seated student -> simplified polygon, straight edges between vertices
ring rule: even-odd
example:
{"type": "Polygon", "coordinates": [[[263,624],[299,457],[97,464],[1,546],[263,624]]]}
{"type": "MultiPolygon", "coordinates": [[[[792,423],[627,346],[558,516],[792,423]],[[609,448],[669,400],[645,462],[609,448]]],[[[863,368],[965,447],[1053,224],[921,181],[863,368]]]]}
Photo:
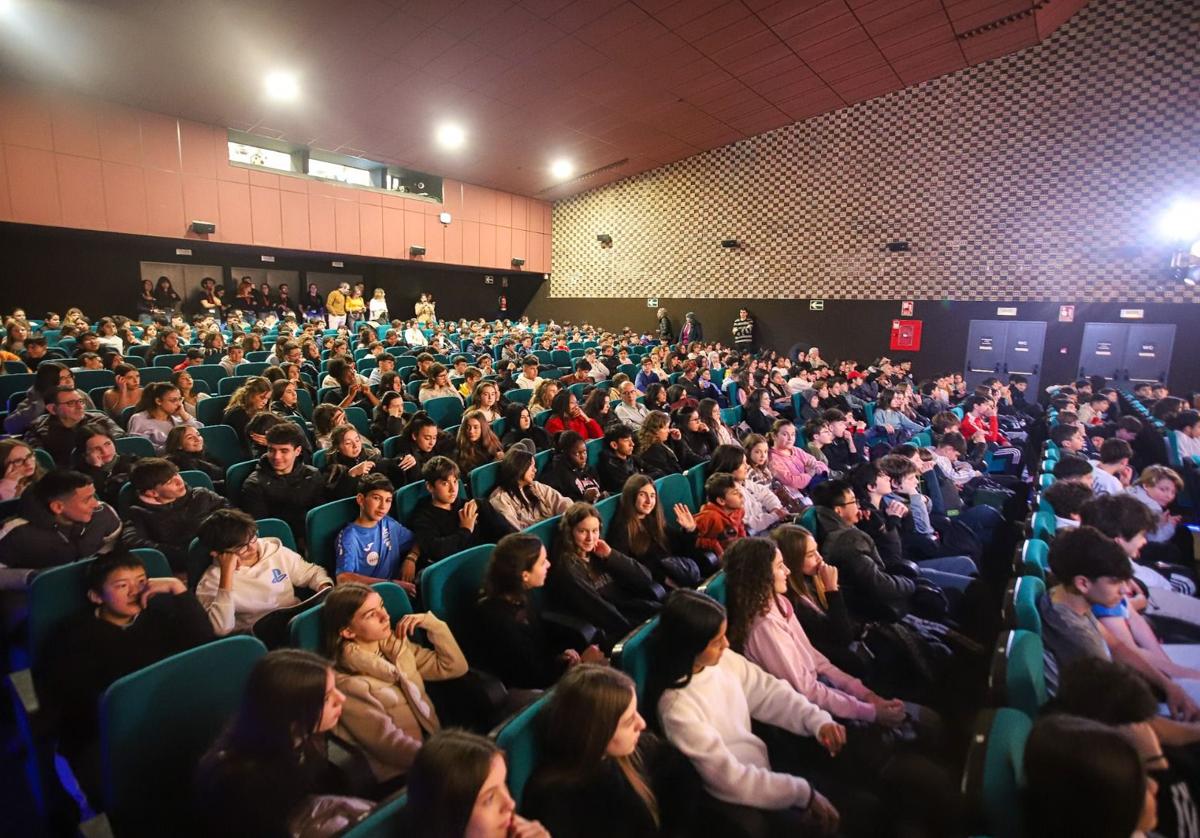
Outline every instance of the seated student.
{"type": "Polygon", "coordinates": [[[400,460],[396,458],[385,458],[379,455],[378,450],[365,443],[355,427],[348,424],[334,428],[331,436],[323,473],[327,482],[327,498],[331,500],[353,496],[357,492],[360,478],[372,473],[384,475],[395,484],[407,475],[400,467],[400,460]]]}
{"type": "MultiPolygon", "coordinates": [[[[878,460],[878,466],[891,483],[891,492],[886,495],[882,502],[898,501],[905,509],[899,514],[901,542],[904,558],[916,563],[924,576],[944,588],[964,590],[978,573],[975,563],[969,555],[956,554],[953,548],[944,543],[931,521],[932,508],[929,499],[919,492],[919,470],[910,458],[897,454],[890,454],[878,460]]],[[[969,532],[962,531],[959,543],[967,543],[975,553],[980,547],[969,532]]]]}
{"type": "Polygon", "coordinates": [[[458,468],[450,458],[436,455],[425,464],[421,473],[430,496],[422,498],[406,523],[415,535],[420,554],[417,565],[418,574],[429,565],[458,552],[489,541],[498,531],[494,514],[486,500],[464,500],[459,495],[460,475],[458,468]]]}
{"type": "Polygon", "coordinates": [[[552,438],[566,430],[573,430],[585,439],[597,439],[603,436],[603,430],[597,421],[589,417],[580,408],[575,394],[563,388],[554,398],[551,407],[552,415],[545,425],[545,430],[552,438]]]}
{"type": "Polygon", "coordinates": [[[1181,836],[1190,835],[1200,816],[1189,788],[1188,775],[1193,774],[1192,762],[1185,749],[1172,746],[1171,741],[1178,738],[1178,724],[1159,715],[1157,699],[1145,681],[1134,671],[1123,665],[1095,658],[1079,660],[1064,672],[1058,694],[1048,708],[1052,712],[1089,719],[1124,733],[1131,739],[1148,770],[1158,782],[1157,808],[1159,819],[1154,835],[1181,836]],[[1182,765],[1182,771],[1174,764],[1177,759],[1182,765]]]}
{"type": "Polygon", "coordinates": [[[544,545],[536,536],[515,532],[502,538],[492,553],[483,584],[482,595],[475,608],[469,647],[472,659],[481,669],[497,677],[509,688],[537,690],[548,688],[568,669],[582,662],[605,662],[606,658],[597,646],[591,645],[581,651],[556,644],[543,625],[539,606],[529,593],[544,586],[550,566],[544,545]]]}
{"type": "Polygon", "coordinates": [[[726,473],[712,474],[705,482],[705,495],[707,501],[695,517],[697,534],[696,545],[698,549],[712,552],[720,559],[725,548],[735,540],[747,536],[744,520],[744,503],[743,494],[733,475],[726,473]]]}
{"type": "Polygon", "coordinates": [[[1133,454],[1132,448],[1127,441],[1111,437],[1102,443],[1099,450],[1099,461],[1092,463],[1093,468],[1092,487],[1095,495],[1124,493],[1133,480],[1133,471],[1130,464],[1133,454]]]}
{"type": "Polygon", "coordinates": [[[1082,509],[1094,497],[1089,487],[1080,480],[1063,480],[1059,479],[1044,491],[1042,497],[1053,508],[1057,529],[1067,529],[1077,527],[1082,509]]]}
{"type": "Polygon", "coordinates": [[[67,387],[74,391],[82,403],[82,408],[90,417],[97,408],[85,391],[75,389],[75,376],[64,361],[46,361],[38,366],[33,384],[25,391],[25,397],[4,420],[4,431],[12,435],[21,435],[26,433],[34,422],[43,417],[48,411],[47,405],[54,400],[52,395],[58,387],[67,387]]]}
{"type": "Polygon", "coordinates": [[[353,582],[368,584],[384,580],[396,581],[411,595],[415,595],[416,570],[419,550],[415,537],[409,529],[389,515],[395,490],[385,475],[369,474],[360,479],[355,498],[359,508],[358,517],[339,532],[336,545],[336,577],[338,584],[353,582]]]}
{"type": "Polygon", "coordinates": [[[408,774],[406,800],[397,834],[456,838],[460,836],[487,836],[491,838],[550,838],[550,834],[539,822],[527,820],[515,813],[515,805],[506,785],[507,771],[504,753],[490,739],[462,730],[451,729],[435,732],[419,750],[408,774]]]}
{"type": "Polygon", "coordinates": [[[743,521],[748,534],[755,535],[762,533],[791,517],[791,513],[769,487],[749,478],[750,471],[745,449],[736,445],[722,445],[717,447],[713,453],[709,468],[710,474],[724,473],[732,475],[742,494],[744,506],[743,521]]]}
{"type": "Polygon", "coordinates": [[[229,501],[208,488],[188,486],[173,463],[159,457],[147,457],[136,461],[130,474],[130,482],[136,494],[128,510],[121,538],[125,548],[151,547],[162,551],[176,572],[186,570],[188,547],[205,520],[212,512],[229,507],[229,501]]]}
{"type": "Polygon", "coordinates": [[[1087,397],[1087,401],[1081,404],[1078,415],[1080,423],[1085,426],[1097,426],[1105,424],[1108,420],[1107,414],[1111,407],[1108,397],[1102,392],[1096,392],[1087,397]]]}
{"type": "Polygon", "coordinates": [[[287,521],[298,541],[303,541],[307,511],[326,501],[326,480],[317,469],[303,462],[302,454],[306,441],[303,431],[292,423],[288,422],[273,428],[267,434],[267,453],[263,455],[243,485],[241,506],[255,519],[274,517],[287,521]]]}
{"type": "Polygon", "coordinates": [[[820,462],[810,454],[795,447],[796,433],[795,425],[787,420],[779,420],[774,423],[768,436],[770,464],[771,470],[774,475],[794,498],[800,498],[807,487],[811,484],[825,479],[828,473],[828,466],[820,462]]]}
{"type": "Polygon", "coordinates": [[[409,417],[404,412],[404,399],[402,394],[395,391],[382,393],[379,406],[375,408],[369,434],[372,442],[376,445],[381,445],[389,437],[401,435],[409,417]]]}
{"type": "Polygon", "coordinates": [[[397,448],[398,465],[402,472],[402,486],[419,480],[423,466],[433,457],[439,455],[454,457],[456,452],[454,438],[440,431],[436,423],[423,409],[411,415],[401,435],[397,448]]]}
{"type": "Polygon", "coordinates": [[[345,786],[337,769],[326,758],[325,734],[335,729],[347,698],[338,687],[330,663],[309,652],[293,649],[272,651],[257,661],[249,676],[241,705],[227,728],[200,761],[194,784],[195,805],[193,814],[198,834],[240,836],[333,835],[360,819],[372,805],[369,801],[339,795],[345,786]]]}
{"type": "Polygon", "coordinates": [[[1156,798],[1158,787],[1128,736],[1096,722],[1067,715],[1050,715],[1037,720],[1026,742],[1023,756],[1022,835],[1031,838],[1054,838],[1065,835],[1086,835],[1098,838],[1121,838],[1151,834],[1157,822],[1156,798]]]}
{"type": "Polygon", "coordinates": [[[555,515],[562,514],[570,504],[570,500],[554,489],[536,480],[537,466],[533,453],[526,447],[527,443],[523,442],[508,450],[497,471],[495,488],[489,497],[492,508],[515,530],[521,530],[555,515]]]}
{"type": "MultiPolygon", "coordinates": [[[[771,395],[766,389],[755,389],[748,397],[745,402],[744,419],[745,424],[755,433],[765,436],[769,434],[772,426],[780,417],[779,413],[771,406],[771,395]]],[[[810,396],[815,399],[815,391],[805,391],[810,396]]]]}
{"type": "Polygon", "coordinates": [[[906,400],[905,391],[898,389],[886,389],[879,394],[873,421],[875,428],[880,429],[890,435],[899,435],[905,439],[915,435],[925,430],[926,425],[909,417],[903,410],[906,400]]]}
{"type": "Polygon", "coordinates": [[[551,463],[542,476],[542,481],[571,500],[592,503],[608,493],[602,490],[597,473],[587,464],[588,452],[586,440],[574,430],[567,430],[560,433],[556,441],[556,453],[551,463]]]}
{"type": "MultiPolygon", "coordinates": [[[[1153,607],[1148,613],[1200,625],[1200,602],[1195,599],[1196,583],[1188,568],[1168,564],[1147,562],[1141,558],[1140,553],[1146,542],[1145,533],[1153,529],[1157,523],[1150,511],[1127,493],[1114,495],[1101,495],[1084,504],[1080,517],[1081,524],[1095,527],[1120,545],[1131,562],[1134,576],[1143,588],[1153,607]]],[[[1134,591],[1130,597],[1131,605],[1138,610],[1145,608],[1145,600],[1134,591]]]]}
{"type": "Polygon", "coordinates": [[[671,587],[693,587],[699,584],[705,571],[710,570],[710,563],[697,561],[696,524],[690,509],[680,502],[673,509],[676,524],[668,525],[665,520],[654,484],[646,475],[631,476],[622,489],[618,508],[608,530],[608,541],[614,549],[637,560],[648,568],[656,582],[671,587]]]}
{"type": "Polygon", "coordinates": [[[529,408],[517,402],[512,402],[505,410],[505,418],[504,433],[501,440],[502,446],[506,451],[522,440],[529,440],[534,446],[537,452],[548,450],[551,446],[550,438],[546,431],[532,422],[532,418],[529,408]]]}
{"type": "Polygon", "coordinates": [[[660,411],[654,411],[646,418],[637,432],[638,443],[636,456],[640,464],[640,470],[655,478],[680,473],[686,469],[703,462],[683,441],[679,428],[670,428],[670,419],[667,413],[660,411]]]}
{"type": "Polygon", "coordinates": [[[89,477],[97,488],[97,498],[115,508],[121,487],[128,481],[131,470],[138,457],[133,454],[118,454],[114,440],[105,429],[95,426],[87,426],[78,432],[73,458],[74,469],[89,477]]]}
{"type": "Polygon", "coordinates": [[[204,439],[195,427],[188,425],[179,425],[168,434],[164,448],[164,458],[174,464],[180,470],[194,470],[203,472],[213,481],[215,491],[223,492],[226,469],[205,455],[204,439]]]}
{"type": "Polygon", "coordinates": [[[114,439],[125,436],[125,431],[102,412],[88,410],[78,391],[71,386],[60,386],[51,389],[44,394],[45,413],[33,421],[23,435],[24,441],[33,447],[46,450],[60,467],[66,467],[69,463],[76,444],[78,434],[87,429],[97,429],[105,432],[114,439]]]}
{"type": "Polygon", "coordinates": [[[965,440],[973,440],[978,433],[982,442],[986,443],[993,456],[1005,462],[1005,473],[1018,475],[1021,469],[1022,455],[1021,449],[1013,445],[999,429],[994,400],[977,394],[967,398],[962,405],[964,413],[959,429],[965,440]]]}
{"type": "Polygon", "coordinates": [[[657,613],[661,591],[654,583],[650,571],[632,558],[611,548],[601,537],[601,519],[594,507],[585,503],[574,503],[563,514],[556,541],[547,586],[548,599],[554,608],[587,621],[604,633],[603,648],[609,648],[635,626],[657,613]]]}
{"type": "Polygon", "coordinates": [[[1142,470],[1135,484],[1129,488],[1128,493],[1148,508],[1158,521],[1155,529],[1147,533],[1147,545],[1142,549],[1145,560],[1182,564],[1182,552],[1173,542],[1181,516],[1171,513],[1169,508],[1183,487],[1182,478],[1171,468],[1161,465],[1151,465],[1142,470]]]}
{"type": "Polygon", "coordinates": [[[699,820],[700,784],[694,768],[676,749],[645,729],[646,723],[639,713],[634,682],[624,673],[604,666],[586,665],[571,670],[555,688],[539,719],[539,760],[525,791],[523,810],[537,819],[557,838],[603,838],[614,835],[645,838],[694,834],[699,820]]]}
{"type": "Polygon", "coordinates": [[[695,591],[673,591],[650,638],[649,678],[643,704],[650,709],[667,740],[689,758],[699,773],[705,790],[723,805],[718,810],[750,835],[835,834],[839,820],[838,810],[805,779],[790,772],[797,767],[776,762],[764,741],[752,731],[752,720],[776,726],[792,734],[815,737],[823,749],[836,756],[846,741],[845,729],[800,693],[727,648],[725,610],[714,600],[695,591]]]}
{"type": "Polygon", "coordinates": [[[1192,457],[1200,456],[1200,412],[1193,410],[1182,410],[1174,419],[1171,425],[1180,459],[1185,462],[1192,457]]]}
{"type": "Polygon", "coordinates": [[[875,722],[888,727],[897,727],[907,718],[903,701],[884,699],[867,688],[863,682],[841,670],[815,648],[804,631],[787,596],[790,571],[775,541],[748,537],[731,546],[725,557],[727,587],[726,602],[729,620],[728,635],[732,647],[773,675],[787,682],[811,701],[838,718],[854,721],[875,722]]]}
{"type": "Polygon", "coordinates": [[[859,620],[895,620],[907,613],[918,590],[927,587],[937,588],[933,583],[891,570],[894,565],[885,563],[870,535],[857,527],[860,517],[859,502],[850,484],[842,480],[833,480],[822,484],[813,491],[813,498],[822,539],[821,547],[827,561],[838,569],[845,592],[849,611],[859,620]]]}
{"type": "Polygon", "coordinates": [[[635,431],[624,423],[615,423],[606,430],[597,471],[600,484],[603,490],[611,494],[620,492],[629,478],[639,473],[637,461],[634,456],[635,442],[635,431]]]}
{"type": "Polygon", "coordinates": [[[1057,445],[1065,458],[1069,456],[1086,459],[1087,438],[1082,426],[1060,422],[1050,430],[1049,439],[1057,445]]]}
{"type": "Polygon", "coordinates": [[[284,546],[278,538],[259,538],[256,521],[240,509],[224,509],[212,513],[199,526],[197,537],[211,561],[200,580],[196,592],[218,636],[249,630],[257,620],[269,612],[299,603],[296,589],[301,588],[316,592],[333,585],[327,573],[318,565],[306,561],[297,553],[284,546]]]}
{"type": "Polygon", "coordinates": [[[297,393],[298,383],[284,379],[279,379],[272,384],[271,400],[269,406],[271,413],[289,420],[293,418],[306,419],[300,409],[297,393]]]}
{"type": "Polygon", "coordinates": [[[35,672],[41,697],[59,720],[59,751],[68,759],[89,795],[96,799],[99,788],[98,705],[103,692],[118,678],[212,639],[212,630],[197,599],[174,577],[149,579],[141,558],[121,548],[93,560],[86,570],[86,595],[89,606],[59,626],[47,641],[44,663],[35,672]]]}
{"type": "Polygon", "coordinates": [[[341,583],[326,597],[320,613],[323,653],[334,662],[337,688],[345,694],[346,702],[335,732],[362,750],[377,782],[393,784],[407,773],[426,736],[439,731],[440,723],[434,704],[426,692],[425,682],[455,679],[467,673],[468,665],[449,627],[430,611],[402,616],[394,627],[380,595],[362,583],[341,583]],[[430,646],[418,645],[411,637],[417,629],[424,629],[430,646]]]}
{"type": "Polygon", "coordinates": [[[20,439],[10,438],[0,441],[0,466],[3,470],[0,476],[0,501],[14,500],[22,496],[27,489],[43,474],[44,470],[38,462],[34,450],[20,439]]]}
{"type": "Polygon", "coordinates": [[[105,554],[114,549],[120,536],[121,523],[113,507],[98,500],[95,486],[85,474],[63,469],[57,469],[47,473],[22,496],[19,513],[0,525],[0,567],[40,570],[75,561],[86,557],[105,554]]]}
{"type": "Polygon", "coordinates": [[[267,411],[270,398],[272,385],[267,378],[260,376],[252,376],[244,381],[242,385],[233,393],[223,415],[222,423],[232,426],[244,444],[248,447],[253,443],[261,445],[266,444],[263,438],[252,438],[247,429],[250,420],[260,413],[267,411]]]}
{"type": "Polygon", "coordinates": [[[702,460],[709,459],[719,443],[716,432],[712,429],[701,419],[698,409],[687,404],[677,410],[673,417],[673,424],[680,432],[682,441],[693,454],[702,460]]]}
{"type": "Polygon", "coordinates": [[[543,380],[538,374],[539,368],[539,362],[537,358],[531,354],[525,356],[521,362],[522,370],[521,374],[513,379],[517,388],[534,390],[543,380]]]}
{"type": "Polygon", "coordinates": [[[1092,608],[1097,605],[1112,609],[1119,605],[1132,572],[1128,559],[1120,546],[1092,527],[1083,526],[1056,535],[1049,552],[1049,566],[1058,581],[1039,601],[1038,606],[1042,621],[1047,686],[1051,693],[1056,692],[1060,672],[1080,658],[1093,657],[1117,660],[1134,668],[1164,695],[1173,716],[1189,720],[1200,717],[1200,709],[1179,684],[1165,676],[1143,659],[1136,650],[1118,641],[1095,617],[1092,608]]]}
{"type": "Polygon", "coordinates": [[[456,461],[461,472],[468,475],[473,469],[503,459],[503,447],[481,411],[470,410],[464,415],[458,431],[456,461]]]}

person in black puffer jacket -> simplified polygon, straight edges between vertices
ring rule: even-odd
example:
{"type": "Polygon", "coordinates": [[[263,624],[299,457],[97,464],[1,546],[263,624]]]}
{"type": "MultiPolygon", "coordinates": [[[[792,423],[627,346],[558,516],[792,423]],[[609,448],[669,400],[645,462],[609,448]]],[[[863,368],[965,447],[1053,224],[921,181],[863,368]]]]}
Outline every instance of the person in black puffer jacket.
{"type": "Polygon", "coordinates": [[[279,518],[288,523],[298,544],[303,544],[307,511],[326,501],[326,479],[316,468],[301,461],[305,439],[303,431],[292,423],[288,422],[270,429],[267,435],[268,450],[243,485],[241,507],[256,519],[271,517],[279,518]]]}
{"type": "Polygon", "coordinates": [[[541,480],[573,501],[584,501],[592,503],[605,494],[594,469],[587,465],[588,450],[586,442],[578,432],[568,430],[561,433],[558,437],[555,456],[541,480]]]}
{"type": "MultiPolygon", "coordinates": [[[[19,515],[6,521],[0,529],[0,565],[6,568],[39,570],[110,552],[119,540],[121,523],[114,509],[107,504],[97,502],[93,483],[87,476],[79,472],[62,469],[48,472],[23,494],[19,515]]],[[[11,580],[14,587],[19,587],[22,580],[11,580]]]]}
{"type": "Polygon", "coordinates": [[[623,488],[630,477],[639,473],[638,463],[633,454],[635,446],[634,433],[633,429],[623,423],[607,428],[598,468],[598,476],[603,489],[612,494],[619,493],[623,488]]]}
{"type": "Polygon", "coordinates": [[[227,499],[206,488],[188,486],[179,474],[179,470],[173,463],[161,458],[141,458],[131,472],[130,481],[137,495],[125,515],[122,543],[128,549],[147,547],[161,550],[175,571],[185,570],[188,548],[203,522],[212,512],[230,506],[227,499]]]}

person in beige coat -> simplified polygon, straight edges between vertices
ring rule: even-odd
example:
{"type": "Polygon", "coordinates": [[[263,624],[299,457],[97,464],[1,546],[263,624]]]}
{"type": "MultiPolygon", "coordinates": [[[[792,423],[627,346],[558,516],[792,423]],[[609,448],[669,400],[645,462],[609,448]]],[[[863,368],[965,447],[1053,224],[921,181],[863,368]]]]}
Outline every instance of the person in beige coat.
{"type": "Polygon", "coordinates": [[[521,530],[548,518],[563,513],[572,501],[556,490],[535,480],[537,472],[534,454],[523,443],[516,443],[509,449],[497,470],[496,487],[489,497],[493,509],[517,530],[521,530]]]}
{"type": "Polygon", "coordinates": [[[335,732],[362,750],[376,780],[384,784],[406,774],[427,737],[441,728],[436,710],[425,690],[425,681],[449,680],[466,674],[469,666],[447,624],[431,613],[407,614],[392,629],[390,617],[379,594],[363,584],[344,584],[334,589],[323,603],[321,621],[325,654],[334,660],[337,687],[347,698],[335,732]],[[432,648],[413,642],[412,633],[419,628],[425,631],[432,648]]]}

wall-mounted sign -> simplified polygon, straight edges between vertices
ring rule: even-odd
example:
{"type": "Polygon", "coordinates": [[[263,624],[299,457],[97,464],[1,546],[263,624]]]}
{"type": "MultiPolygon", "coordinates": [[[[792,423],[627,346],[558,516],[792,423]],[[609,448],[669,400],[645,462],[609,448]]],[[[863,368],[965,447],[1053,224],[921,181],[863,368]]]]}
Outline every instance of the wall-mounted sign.
{"type": "Polygon", "coordinates": [[[1060,322],[1069,323],[1074,321],[1075,309],[1075,305],[1062,305],[1059,307],[1058,320],[1060,322]]]}
{"type": "Polygon", "coordinates": [[[982,351],[992,351],[993,347],[993,339],[989,337],[984,337],[980,339],[978,349],[982,351]]]}
{"type": "Polygon", "coordinates": [[[1144,319],[1144,309],[1120,309],[1120,317],[1123,319],[1144,319]]]}
{"type": "Polygon", "coordinates": [[[1112,343],[1110,342],[1102,341],[1097,343],[1097,346],[1094,354],[1098,356],[1112,356],[1112,343]]]}
{"type": "Polygon", "coordinates": [[[1014,351],[1019,352],[1029,352],[1029,344],[1027,340],[1018,340],[1013,348],[1014,351]]]}
{"type": "Polygon", "coordinates": [[[263,263],[274,263],[276,260],[274,256],[263,255],[259,257],[263,263]]]}
{"type": "Polygon", "coordinates": [[[910,300],[906,301],[903,301],[901,305],[901,317],[911,317],[914,312],[914,302],[910,300]]]}
{"type": "Polygon", "coordinates": [[[998,307],[996,311],[997,316],[1017,316],[1017,307],[998,307]]]}
{"type": "Polygon", "coordinates": [[[183,248],[176,248],[175,252],[177,256],[189,256],[193,255],[193,251],[191,249],[183,248]]]}
{"type": "Polygon", "coordinates": [[[339,268],[344,268],[344,261],[332,261],[331,263],[332,267],[339,268]]]}
{"type": "Polygon", "coordinates": [[[1141,357],[1153,358],[1157,356],[1157,349],[1155,344],[1151,343],[1145,343],[1140,345],[1138,356],[1141,357]]]}
{"type": "Polygon", "coordinates": [[[659,307],[659,298],[647,298],[647,308],[655,308],[659,307]]]}
{"type": "Polygon", "coordinates": [[[823,311],[824,307],[824,301],[819,299],[810,300],[810,311],[823,311]]]}

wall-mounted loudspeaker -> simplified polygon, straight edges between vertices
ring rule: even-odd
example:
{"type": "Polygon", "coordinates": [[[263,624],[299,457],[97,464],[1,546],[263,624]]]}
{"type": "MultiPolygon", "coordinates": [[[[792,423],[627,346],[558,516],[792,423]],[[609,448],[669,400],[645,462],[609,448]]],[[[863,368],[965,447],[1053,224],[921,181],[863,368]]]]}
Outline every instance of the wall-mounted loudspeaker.
{"type": "Polygon", "coordinates": [[[191,232],[205,235],[214,233],[216,229],[215,223],[203,221],[192,221],[189,228],[191,232]]]}
{"type": "Polygon", "coordinates": [[[427,249],[423,246],[417,245],[412,245],[409,249],[410,256],[416,257],[425,255],[427,249]]]}
{"type": "Polygon", "coordinates": [[[903,240],[889,242],[885,246],[886,250],[893,253],[908,252],[911,250],[910,242],[903,240]]]}
{"type": "Polygon", "coordinates": [[[726,239],[721,242],[721,247],[726,249],[737,248],[740,246],[739,240],[733,239],[726,239]]]}
{"type": "Polygon", "coordinates": [[[525,263],[525,259],[517,257],[513,257],[511,260],[511,263],[514,268],[521,268],[525,263]]]}

